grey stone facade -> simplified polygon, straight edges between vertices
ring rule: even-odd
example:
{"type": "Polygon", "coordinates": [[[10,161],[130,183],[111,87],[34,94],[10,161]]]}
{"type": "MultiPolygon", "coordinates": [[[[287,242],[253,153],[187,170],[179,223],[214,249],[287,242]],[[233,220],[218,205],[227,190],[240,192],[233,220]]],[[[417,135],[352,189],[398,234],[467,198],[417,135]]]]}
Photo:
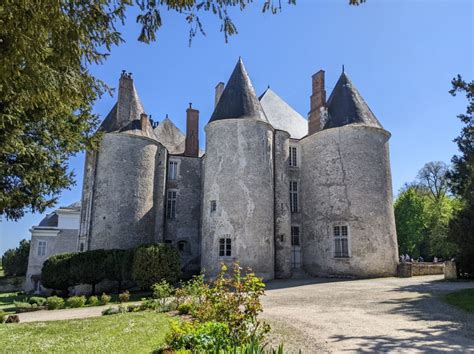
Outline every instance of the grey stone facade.
{"type": "MultiPolygon", "coordinates": [[[[218,271],[221,264],[237,262],[244,267],[249,267],[265,279],[289,277],[301,270],[316,276],[336,276],[367,277],[395,275],[398,260],[388,145],[389,136],[345,73],[341,75],[327,102],[323,70],[313,76],[309,121],[299,114],[269,88],[258,98],[243,64],[240,59],[227,84],[219,84],[216,89],[214,112],[205,128],[206,151],[199,151],[198,120],[199,112],[190,106],[187,110],[187,134],[182,133],[168,117],[158,124],[149,120],[129,74],[123,74],[120,80],[118,101],[102,124],[103,140],[98,150],[87,153],[85,167],[79,237],[75,236],[76,250],[104,248],[129,248],[152,242],[167,242],[176,246],[182,254],[183,272],[189,275],[203,269],[212,278],[218,271]]],[[[65,244],[64,249],[75,248],[65,244]]]]}

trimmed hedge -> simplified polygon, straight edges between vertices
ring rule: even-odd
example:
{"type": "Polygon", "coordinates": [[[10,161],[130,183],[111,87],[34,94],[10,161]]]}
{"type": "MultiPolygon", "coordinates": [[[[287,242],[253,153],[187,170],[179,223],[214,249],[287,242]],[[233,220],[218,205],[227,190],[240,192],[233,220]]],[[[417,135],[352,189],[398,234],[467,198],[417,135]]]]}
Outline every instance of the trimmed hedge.
{"type": "Polygon", "coordinates": [[[169,282],[175,282],[180,274],[180,254],[175,248],[167,244],[146,245],[133,250],[121,250],[117,249],[105,250],[101,249],[77,253],[69,253],[52,256],[45,261],[42,270],[42,282],[45,287],[61,291],[66,297],[69,287],[82,284],[88,284],[92,286],[92,293],[95,294],[95,288],[97,284],[104,280],[116,281],[118,286],[118,293],[122,290],[122,284],[127,281],[136,281],[141,288],[149,288],[155,283],[165,280],[169,282]]]}
{"type": "Polygon", "coordinates": [[[158,244],[154,245],[148,245],[137,248],[134,255],[132,273],[133,278],[142,289],[148,289],[154,284],[165,280],[170,283],[176,282],[180,274],[180,254],[175,248],[167,244],[158,244]]]}

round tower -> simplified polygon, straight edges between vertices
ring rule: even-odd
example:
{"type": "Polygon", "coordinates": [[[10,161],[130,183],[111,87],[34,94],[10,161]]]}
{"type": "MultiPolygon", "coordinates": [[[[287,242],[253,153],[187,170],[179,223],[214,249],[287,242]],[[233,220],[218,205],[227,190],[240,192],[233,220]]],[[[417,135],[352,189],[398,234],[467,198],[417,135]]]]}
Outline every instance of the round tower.
{"type": "Polygon", "coordinates": [[[303,227],[303,261],[306,272],[316,275],[336,275],[362,277],[390,276],[395,275],[398,262],[398,251],[393,208],[392,189],[388,145],[390,135],[380,124],[347,76],[343,73],[328,101],[326,118],[321,125],[323,129],[301,140],[303,162],[301,172],[303,227]]]}
{"type": "Polygon", "coordinates": [[[236,262],[243,268],[249,267],[259,276],[269,279],[274,278],[274,202],[273,129],[267,121],[241,60],[239,60],[218,102],[214,112],[206,128],[206,154],[204,160],[201,265],[207,276],[215,277],[222,263],[231,264],[236,262]]]}

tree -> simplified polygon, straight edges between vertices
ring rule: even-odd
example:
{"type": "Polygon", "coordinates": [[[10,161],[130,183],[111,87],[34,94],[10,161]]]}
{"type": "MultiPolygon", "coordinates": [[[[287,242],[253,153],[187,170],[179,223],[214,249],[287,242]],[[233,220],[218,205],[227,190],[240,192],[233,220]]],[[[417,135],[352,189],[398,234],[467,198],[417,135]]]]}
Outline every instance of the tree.
{"type": "Polygon", "coordinates": [[[426,208],[426,200],[420,195],[415,186],[407,186],[399,195],[394,204],[394,208],[398,241],[399,251],[400,254],[408,254],[414,258],[418,258],[421,254],[422,243],[424,242],[427,231],[426,208]]]}
{"type": "Polygon", "coordinates": [[[90,284],[92,288],[92,294],[95,295],[96,285],[106,279],[106,262],[108,255],[111,252],[102,249],[98,249],[85,252],[81,252],[74,255],[71,259],[71,273],[75,284],[90,284]]]}
{"type": "Polygon", "coordinates": [[[10,249],[6,251],[2,257],[2,264],[4,269],[5,275],[10,276],[24,276],[27,270],[29,253],[30,249],[30,241],[24,239],[20,241],[19,246],[15,249],[10,249]]]}
{"type": "MultiPolygon", "coordinates": [[[[163,24],[161,16],[164,10],[181,13],[190,26],[189,36],[190,40],[198,33],[205,33],[199,14],[210,13],[218,16],[225,39],[238,32],[227,11],[233,8],[243,10],[254,0],[117,0],[49,0],[29,1],[5,0],[0,5],[0,142],[0,215],[5,215],[7,219],[18,220],[26,211],[41,212],[55,204],[62,189],[69,188],[75,183],[74,175],[68,172],[68,158],[83,150],[96,148],[101,136],[93,134],[98,126],[98,117],[92,113],[92,104],[105,93],[111,91],[103,82],[89,73],[88,65],[102,63],[110,53],[111,48],[124,41],[116,25],[124,22],[127,10],[133,6],[138,7],[139,13],[136,20],[142,27],[137,40],[148,43],[156,40],[156,34],[163,24]]],[[[263,11],[274,13],[281,11],[281,0],[260,0],[263,5],[263,11]]],[[[349,0],[349,4],[358,5],[366,0],[349,0]]],[[[290,4],[294,4],[296,0],[286,0],[290,4]]]]}
{"type": "Polygon", "coordinates": [[[418,172],[418,178],[420,185],[426,188],[437,202],[446,195],[448,189],[447,178],[447,173],[448,169],[447,165],[443,162],[439,161],[431,162],[425,164],[423,168],[418,172]]]}
{"type": "Polygon", "coordinates": [[[474,276],[474,81],[466,82],[459,75],[452,80],[452,88],[449,92],[454,96],[458,93],[464,93],[468,101],[468,106],[465,114],[458,115],[458,117],[464,125],[459,136],[454,140],[457,144],[459,150],[461,154],[452,158],[453,167],[448,174],[450,186],[453,193],[459,197],[462,203],[460,208],[455,214],[449,225],[449,231],[450,237],[458,246],[459,251],[457,259],[462,274],[474,276]]]}

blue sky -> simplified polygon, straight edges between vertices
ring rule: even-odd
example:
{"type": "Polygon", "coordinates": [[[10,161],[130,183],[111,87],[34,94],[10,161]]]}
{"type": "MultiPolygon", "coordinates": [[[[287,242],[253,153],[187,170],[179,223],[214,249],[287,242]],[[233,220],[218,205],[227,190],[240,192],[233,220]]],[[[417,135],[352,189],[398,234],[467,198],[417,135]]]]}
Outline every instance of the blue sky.
{"type": "MultiPolygon", "coordinates": [[[[231,11],[239,33],[226,44],[218,22],[212,15],[203,15],[206,37],[199,35],[193,40],[192,47],[188,46],[188,27],[182,15],[163,13],[164,28],[158,32],[158,42],[150,45],[136,42],[139,31],[131,11],[122,30],[126,43],[114,49],[105,64],[91,68],[91,72],[115,88],[122,68],[132,73],[140,96],[147,112],[160,122],[167,113],[178,127],[185,131],[185,111],[190,101],[200,111],[201,147],[204,148],[203,128],[212,113],[215,84],[227,80],[239,56],[243,59],[258,94],[262,93],[268,85],[305,117],[309,109],[311,75],[321,69],[325,70],[328,95],[334,86],[344,63],[346,72],[383,125],[392,135],[390,146],[394,193],[405,183],[414,180],[418,171],[426,162],[440,160],[448,163],[457,150],[453,140],[462,128],[455,115],[464,112],[467,101],[462,97],[453,98],[449,95],[450,81],[457,73],[472,81],[474,74],[474,2],[469,0],[419,0],[407,1],[371,0],[359,7],[347,6],[348,0],[297,0],[297,6],[284,6],[282,14],[274,15],[261,13],[261,0],[254,0],[258,3],[241,12],[231,11]]],[[[29,228],[39,222],[44,215],[28,214],[17,222],[0,221],[0,254],[8,248],[16,246],[20,239],[30,237],[29,228]]],[[[66,205],[80,199],[83,171],[84,155],[80,154],[70,160],[70,168],[76,173],[77,185],[61,194],[59,205],[66,205]]],[[[104,96],[95,106],[95,111],[104,117],[114,104],[116,97],[104,96]]]]}

